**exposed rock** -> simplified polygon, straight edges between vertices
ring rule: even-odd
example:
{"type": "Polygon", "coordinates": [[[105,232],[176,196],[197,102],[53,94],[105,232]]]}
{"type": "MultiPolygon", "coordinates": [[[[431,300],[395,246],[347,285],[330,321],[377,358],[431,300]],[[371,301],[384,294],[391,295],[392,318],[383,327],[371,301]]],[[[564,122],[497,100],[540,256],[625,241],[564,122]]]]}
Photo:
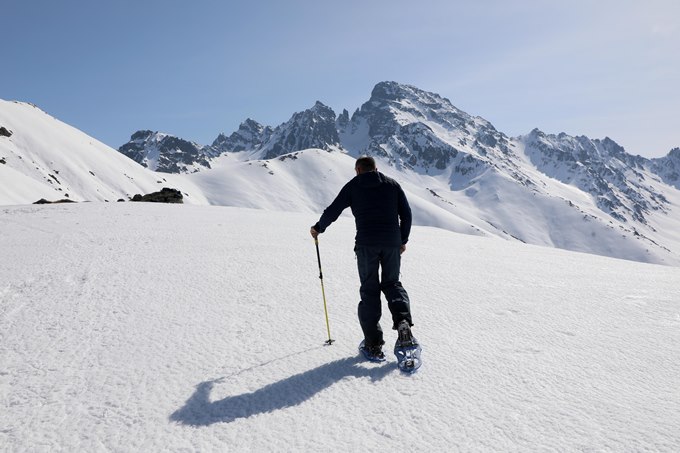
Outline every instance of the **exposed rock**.
{"type": "Polygon", "coordinates": [[[34,204],[49,204],[68,203],[72,203],[76,202],[74,200],[66,199],[62,199],[54,201],[50,201],[43,198],[33,203],[34,204]]]}
{"type": "Polygon", "coordinates": [[[0,136],[4,136],[9,137],[13,134],[13,132],[4,127],[0,127],[0,136]]]}
{"type": "Polygon", "coordinates": [[[145,195],[137,194],[130,200],[137,202],[149,202],[172,203],[183,203],[183,195],[179,190],[170,188],[164,188],[159,192],[155,192],[145,195]]]}

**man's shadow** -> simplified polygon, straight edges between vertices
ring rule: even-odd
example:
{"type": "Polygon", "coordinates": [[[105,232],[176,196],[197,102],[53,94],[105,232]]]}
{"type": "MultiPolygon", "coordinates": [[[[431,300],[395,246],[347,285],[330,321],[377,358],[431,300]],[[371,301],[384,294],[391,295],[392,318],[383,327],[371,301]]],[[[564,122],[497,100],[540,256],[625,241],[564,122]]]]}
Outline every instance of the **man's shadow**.
{"type": "Polygon", "coordinates": [[[319,392],[346,377],[369,377],[373,381],[378,381],[394,370],[394,366],[386,363],[381,366],[362,367],[358,364],[364,361],[357,357],[349,357],[332,362],[268,385],[251,393],[228,397],[218,401],[210,402],[210,394],[214,385],[225,378],[202,382],[197,385],[194,394],[186,401],[185,405],[170,416],[170,420],[186,425],[197,426],[206,426],[216,423],[228,423],[240,418],[245,418],[253,415],[270,412],[301,404],[319,392]]]}

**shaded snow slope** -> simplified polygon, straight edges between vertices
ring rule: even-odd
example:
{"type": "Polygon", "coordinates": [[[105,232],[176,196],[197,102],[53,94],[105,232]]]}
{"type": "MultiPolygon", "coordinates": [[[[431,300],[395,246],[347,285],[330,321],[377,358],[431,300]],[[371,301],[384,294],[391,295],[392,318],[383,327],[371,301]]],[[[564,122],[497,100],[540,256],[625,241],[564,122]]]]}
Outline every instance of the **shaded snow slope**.
{"type": "MultiPolygon", "coordinates": [[[[356,348],[362,336],[355,315],[358,295],[352,219],[342,217],[321,236],[320,247],[334,346],[325,347],[326,331],[315,250],[307,231],[317,215],[207,206],[91,203],[85,204],[0,207],[0,395],[0,445],[9,451],[646,451],[674,452],[680,450],[680,293],[678,268],[636,263],[415,226],[403,263],[402,282],[411,295],[415,333],[424,345],[424,368],[410,378],[400,374],[390,353],[384,365],[360,362],[356,348]]],[[[389,347],[395,332],[386,331],[389,347]]]]}

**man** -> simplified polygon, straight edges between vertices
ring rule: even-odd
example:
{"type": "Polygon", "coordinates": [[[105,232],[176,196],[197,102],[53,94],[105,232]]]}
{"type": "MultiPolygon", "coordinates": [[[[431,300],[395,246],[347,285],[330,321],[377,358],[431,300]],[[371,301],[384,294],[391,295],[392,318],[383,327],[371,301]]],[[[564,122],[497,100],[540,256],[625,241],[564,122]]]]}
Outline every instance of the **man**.
{"type": "Polygon", "coordinates": [[[381,311],[380,291],[386,296],[393,323],[392,328],[398,331],[399,342],[414,341],[411,332],[412,321],[408,295],[399,280],[401,255],[406,249],[411,227],[412,215],[406,196],[398,183],[377,170],[375,160],[371,157],[360,157],[355,164],[356,176],[343,187],[335,199],[324,211],[320,219],[309,231],[314,239],[337,219],[345,208],[350,207],[355,218],[356,228],[355,248],[360,282],[360,301],[358,307],[358,315],[364,338],[361,346],[362,352],[370,361],[384,361],[385,357],[382,351],[383,333],[380,325],[381,311]]]}

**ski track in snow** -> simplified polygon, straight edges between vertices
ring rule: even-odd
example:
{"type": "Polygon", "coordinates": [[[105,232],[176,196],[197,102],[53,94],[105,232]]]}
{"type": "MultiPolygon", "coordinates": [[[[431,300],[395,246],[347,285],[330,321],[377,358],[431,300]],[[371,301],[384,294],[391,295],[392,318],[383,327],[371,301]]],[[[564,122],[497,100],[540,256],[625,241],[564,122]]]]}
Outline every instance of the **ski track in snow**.
{"type": "Polygon", "coordinates": [[[403,260],[402,281],[411,296],[415,334],[423,345],[424,366],[413,376],[400,375],[390,351],[397,334],[386,329],[388,363],[371,365],[360,360],[356,348],[362,336],[355,316],[359,285],[352,250],[354,221],[343,216],[319,239],[333,346],[323,346],[326,330],[315,251],[307,230],[319,216],[237,208],[170,205],[89,203],[73,205],[3,207],[0,211],[0,384],[0,450],[7,451],[517,451],[680,451],[680,269],[631,262],[416,227],[403,260]]]}

